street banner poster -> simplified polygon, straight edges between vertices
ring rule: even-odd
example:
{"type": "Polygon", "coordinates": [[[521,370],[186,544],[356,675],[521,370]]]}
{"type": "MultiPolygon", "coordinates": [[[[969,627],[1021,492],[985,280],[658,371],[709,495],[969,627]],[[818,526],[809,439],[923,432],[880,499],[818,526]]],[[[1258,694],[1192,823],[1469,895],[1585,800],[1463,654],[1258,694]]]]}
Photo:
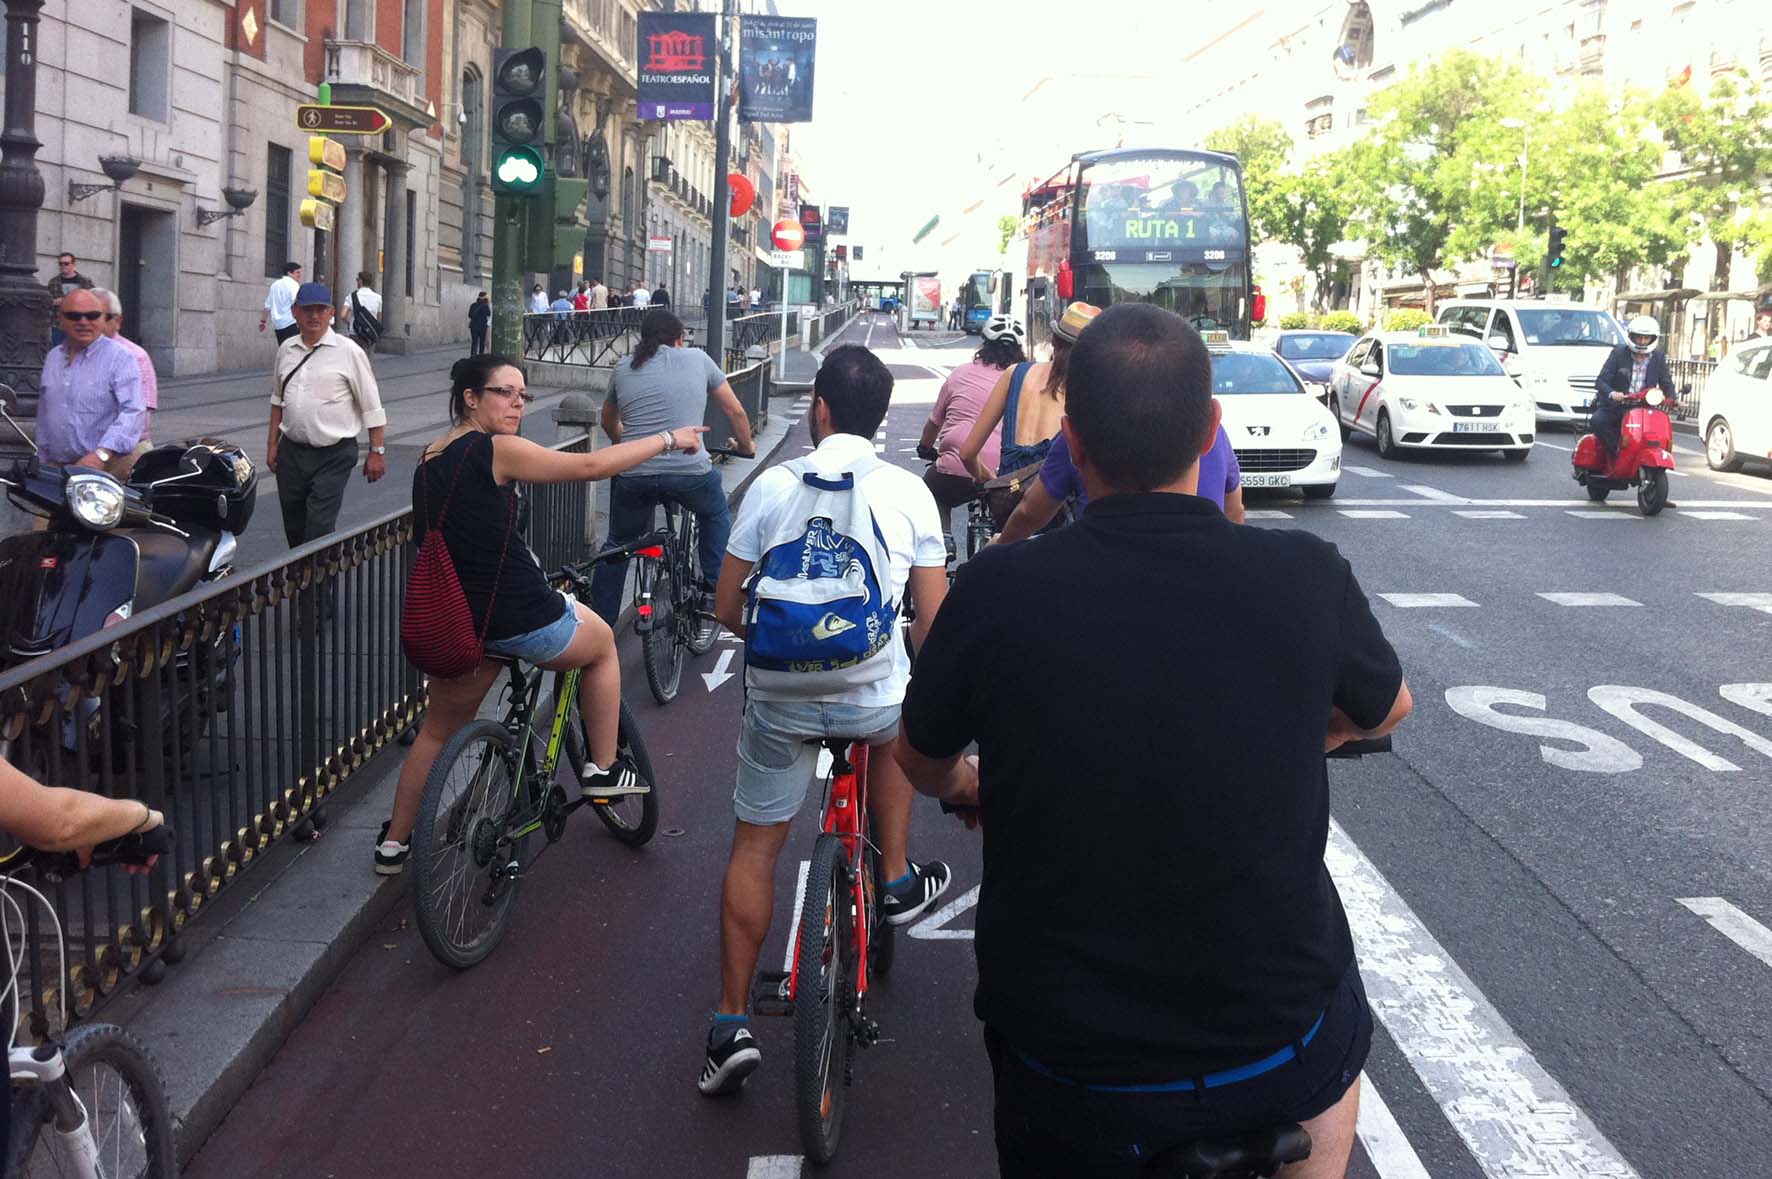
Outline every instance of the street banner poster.
{"type": "Polygon", "coordinates": [[[804,204],[799,207],[798,219],[804,232],[805,240],[808,244],[819,244],[824,240],[824,228],[820,207],[814,204],[804,204]]]}
{"type": "Polygon", "coordinates": [[[846,236],[849,231],[848,225],[849,209],[844,206],[831,206],[828,211],[827,222],[827,232],[834,236],[846,236]]]}
{"type": "Polygon", "coordinates": [[[741,46],[739,118],[744,121],[786,123],[812,121],[816,32],[817,19],[756,15],[746,15],[741,22],[741,46]]]}
{"type": "Polygon", "coordinates": [[[642,120],[681,120],[712,121],[715,117],[716,89],[715,85],[716,17],[710,13],[646,12],[638,14],[638,114],[642,120]]]}

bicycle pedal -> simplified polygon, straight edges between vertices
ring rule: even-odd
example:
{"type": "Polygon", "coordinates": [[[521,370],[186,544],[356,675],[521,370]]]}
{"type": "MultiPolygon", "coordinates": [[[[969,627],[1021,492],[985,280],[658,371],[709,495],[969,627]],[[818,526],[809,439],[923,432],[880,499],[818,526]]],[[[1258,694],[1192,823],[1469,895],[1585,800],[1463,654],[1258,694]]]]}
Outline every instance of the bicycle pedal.
{"type": "Polygon", "coordinates": [[[775,971],[763,971],[758,974],[752,990],[752,1009],[757,1015],[776,1016],[791,1016],[793,1012],[793,1002],[790,996],[791,978],[789,972],[775,971]]]}

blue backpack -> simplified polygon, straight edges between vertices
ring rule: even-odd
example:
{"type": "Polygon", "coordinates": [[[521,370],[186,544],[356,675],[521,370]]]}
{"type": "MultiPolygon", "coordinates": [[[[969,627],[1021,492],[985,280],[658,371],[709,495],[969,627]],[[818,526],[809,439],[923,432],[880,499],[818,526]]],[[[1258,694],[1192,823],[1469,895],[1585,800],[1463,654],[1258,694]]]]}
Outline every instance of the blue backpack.
{"type": "Polygon", "coordinates": [[[819,475],[809,456],[783,465],[797,478],[795,493],[783,509],[767,548],[746,583],[745,648],[747,686],[781,694],[823,697],[887,677],[892,671],[898,608],[886,595],[889,548],[859,487],[860,480],[883,463],[869,455],[835,478],[819,475]]]}

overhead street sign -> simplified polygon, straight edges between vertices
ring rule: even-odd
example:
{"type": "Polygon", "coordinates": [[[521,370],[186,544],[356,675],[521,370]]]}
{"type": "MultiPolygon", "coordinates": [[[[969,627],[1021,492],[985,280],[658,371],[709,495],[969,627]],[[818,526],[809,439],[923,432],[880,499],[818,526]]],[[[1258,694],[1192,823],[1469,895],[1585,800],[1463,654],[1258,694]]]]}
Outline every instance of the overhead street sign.
{"type": "Polygon", "coordinates": [[[307,191],[309,195],[335,204],[342,203],[346,196],[346,186],[344,178],[330,171],[310,169],[307,174],[307,191]]]}
{"type": "Polygon", "coordinates": [[[310,199],[300,202],[300,221],[305,226],[327,232],[331,232],[335,225],[333,206],[323,201],[310,199]]]}
{"type": "Polygon", "coordinates": [[[315,133],[356,134],[377,134],[392,126],[392,118],[378,108],[365,106],[326,106],[309,104],[296,107],[296,122],[299,129],[315,133]]]}
{"type": "Polygon", "coordinates": [[[309,148],[308,155],[310,163],[341,172],[345,169],[347,162],[345,147],[339,142],[320,136],[310,136],[308,142],[309,148]]]}

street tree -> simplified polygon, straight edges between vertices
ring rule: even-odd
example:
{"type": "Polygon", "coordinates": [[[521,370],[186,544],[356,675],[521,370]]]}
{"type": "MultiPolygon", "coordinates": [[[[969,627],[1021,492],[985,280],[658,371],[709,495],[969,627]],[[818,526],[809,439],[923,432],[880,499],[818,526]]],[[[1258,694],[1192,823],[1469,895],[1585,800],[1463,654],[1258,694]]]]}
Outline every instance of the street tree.
{"type": "Polygon", "coordinates": [[[1286,240],[1282,225],[1286,214],[1280,202],[1282,172],[1293,149],[1293,140],[1280,122],[1254,115],[1249,115],[1209,134],[1204,142],[1207,149],[1235,155],[1241,163],[1252,236],[1255,242],[1286,240]]]}
{"type": "Polygon", "coordinates": [[[1756,253],[1772,249],[1772,218],[1768,217],[1767,185],[1772,182],[1772,96],[1744,70],[1712,79],[1707,93],[1701,96],[1686,82],[1669,87],[1655,104],[1656,121],[1666,145],[1677,152],[1686,170],[1687,209],[1718,248],[1711,289],[1718,291],[1731,289],[1731,255],[1737,245],[1756,253]]]}
{"type": "Polygon", "coordinates": [[[999,236],[999,255],[1007,254],[1008,245],[1015,235],[1019,226],[1019,218],[1013,215],[1002,215],[997,222],[997,228],[999,236]]]}
{"type": "Polygon", "coordinates": [[[1298,169],[1283,172],[1274,177],[1268,201],[1273,222],[1269,239],[1298,248],[1303,262],[1315,282],[1314,308],[1323,309],[1343,264],[1331,251],[1331,247],[1345,238],[1353,206],[1347,196],[1346,159],[1342,152],[1304,162],[1298,169]]]}

